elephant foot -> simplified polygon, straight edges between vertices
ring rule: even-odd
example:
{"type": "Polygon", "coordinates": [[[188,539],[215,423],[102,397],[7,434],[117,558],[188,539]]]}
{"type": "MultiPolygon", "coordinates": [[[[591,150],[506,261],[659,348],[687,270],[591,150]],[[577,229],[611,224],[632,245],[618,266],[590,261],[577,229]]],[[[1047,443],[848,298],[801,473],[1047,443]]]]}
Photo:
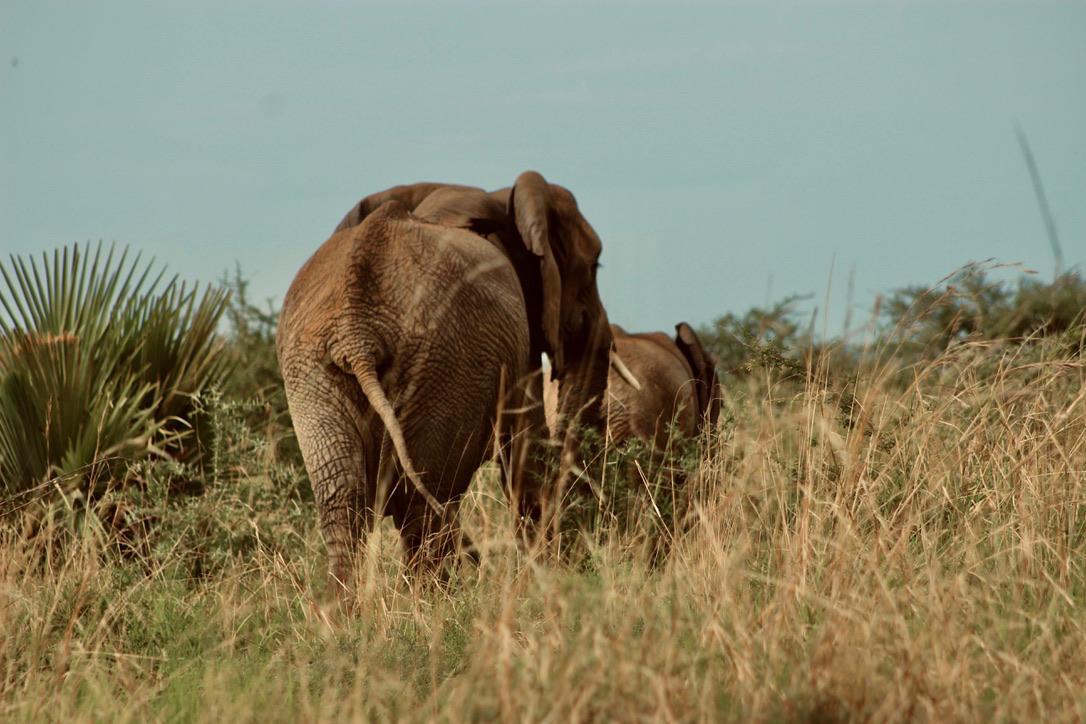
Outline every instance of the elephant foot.
{"type": "Polygon", "coordinates": [[[476,546],[471,538],[461,530],[459,543],[457,549],[459,556],[466,559],[476,566],[481,565],[481,556],[479,550],[476,546]]]}
{"type": "Polygon", "coordinates": [[[339,609],[348,613],[352,613],[356,603],[356,580],[355,557],[346,551],[337,550],[333,547],[329,552],[329,564],[326,582],[324,598],[333,601],[339,609]]]}
{"type": "Polygon", "coordinates": [[[455,509],[447,511],[441,520],[429,510],[419,511],[414,515],[408,516],[400,526],[400,532],[405,551],[407,565],[416,577],[444,582],[448,580],[452,569],[460,558],[465,558],[478,565],[480,561],[479,552],[473,541],[460,527],[455,509]]]}

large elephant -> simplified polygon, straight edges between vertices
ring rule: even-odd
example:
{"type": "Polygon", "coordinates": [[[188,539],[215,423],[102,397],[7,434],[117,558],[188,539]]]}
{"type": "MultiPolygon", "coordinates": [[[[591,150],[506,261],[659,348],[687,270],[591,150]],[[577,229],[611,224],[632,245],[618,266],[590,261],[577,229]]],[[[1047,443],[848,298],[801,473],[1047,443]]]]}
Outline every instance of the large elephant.
{"type": "Polygon", "coordinates": [[[613,336],[594,281],[602,244],[569,191],[527,171],[511,187],[492,192],[460,185],[420,184],[396,187],[362,199],[299,272],[284,301],[276,345],[291,414],[318,507],[332,577],[347,585],[358,546],[378,515],[391,515],[401,534],[410,563],[433,566],[458,545],[457,505],[479,465],[498,439],[507,489],[523,521],[537,520],[547,501],[546,479],[538,459],[546,429],[542,408],[541,355],[548,355],[555,376],[565,382],[559,405],[570,447],[576,426],[568,421],[600,427],[613,336]]]}
{"type": "MultiPolygon", "coordinates": [[[[714,360],[688,323],[682,322],[677,325],[674,340],[661,332],[629,334],[619,325],[611,325],[616,355],[608,379],[606,412],[608,439],[615,444],[631,439],[640,439],[658,452],[666,451],[672,431],[688,438],[698,436],[707,425],[715,426],[720,414],[721,396],[714,360]]],[[[551,382],[546,385],[544,397],[548,425],[555,422],[560,384],[551,382]]]]}

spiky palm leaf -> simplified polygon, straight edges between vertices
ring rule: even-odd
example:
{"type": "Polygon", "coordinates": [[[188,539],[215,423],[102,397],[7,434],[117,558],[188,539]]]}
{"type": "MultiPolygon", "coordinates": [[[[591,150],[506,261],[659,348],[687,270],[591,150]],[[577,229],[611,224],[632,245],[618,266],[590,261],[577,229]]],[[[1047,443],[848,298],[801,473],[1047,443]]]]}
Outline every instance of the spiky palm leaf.
{"type": "Polygon", "coordinates": [[[216,329],[227,303],[228,293],[218,288],[190,289],[135,255],[99,244],[92,251],[89,245],[67,247],[42,256],[40,261],[11,256],[9,266],[0,262],[0,275],[7,289],[0,288],[0,485],[10,491],[24,488],[50,475],[92,470],[97,462],[111,456],[131,457],[154,453],[157,438],[169,427],[175,437],[184,433],[193,395],[220,380],[226,363],[216,329]]]}
{"type": "Polygon", "coordinates": [[[78,337],[69,335],[20,335],[6,347],[11,364],[6,366],[0,382],[0,469],[8,489],[17,489],[51,475],[67,476],[77,472],[91,478],[97,473],[96,464],[119,456],[123,457],[146,451],[161,424],[144,405],[145,398],[153,392],[154,386],[144,382],[127,370],[117,347],[92,360],[78,337]]]}

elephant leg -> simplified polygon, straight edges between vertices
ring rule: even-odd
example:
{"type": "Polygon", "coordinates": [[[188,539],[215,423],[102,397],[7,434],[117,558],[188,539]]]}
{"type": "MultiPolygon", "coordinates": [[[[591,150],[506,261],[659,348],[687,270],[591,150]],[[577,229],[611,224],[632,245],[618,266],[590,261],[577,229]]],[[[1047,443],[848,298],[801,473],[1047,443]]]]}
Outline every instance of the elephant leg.
{"type": "Polygon", "coordinates": [[[288,400],[295,430],[317,506],[322,535],[327,547],[330,583],[344,597],[352,590],[355,559],[361,542],[374,522],[368,493],[365,446],[362,433],[365,428],[359,408],[353,397],[354,391],[348,379],[327,369],[315,369],[305,379],[305,385],[288,387],[288,400]]]}
{"type": "Polygon", "coordinates": [[[519,536],[524,543],[532,544],[537,536],[543,512],[545,484],[549,477],[548,460],[549,445],[544,414],[542,372],[538,370],[517,382],[505,396],[502,408],[499,413],[498,428],[499,457],[503,488],[515,511],[519,536]]]}
{"type": "Polygon", "coordinates": [[[393,516],[400,533],[408,566],[417,574],[437,575],[443,577],[442,565],[450,555],[462,550],[478,562],[473,543],[462,531],[459,520],[459,499],[445,503],[444,514],[440,515],[424,503],[417,504],[413,501],[405,508],[394,511],[393,516]]]}

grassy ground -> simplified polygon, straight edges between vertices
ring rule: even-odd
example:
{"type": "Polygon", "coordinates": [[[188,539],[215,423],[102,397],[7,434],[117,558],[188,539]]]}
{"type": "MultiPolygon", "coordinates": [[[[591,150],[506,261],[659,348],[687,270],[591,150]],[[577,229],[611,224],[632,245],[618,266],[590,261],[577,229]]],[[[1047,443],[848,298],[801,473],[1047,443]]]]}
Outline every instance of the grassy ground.
{"type": "Polygon", "coordinates": [[[5,524],[0,562],[0,719],[457,720],[1080,720],[1086,718],[1086,373],[1077,355],[992,344],[963,345],[921,368],[891,375],[875,365],[856,382],[828,383],[826,369],[787,383],[758,375],[728,388],[727,415],[683,493],[693,512],[662,565],[649,565],[650,524],[611,534],[597,527],[562,557],[528,555],[514,546],[510,517],[489,472],[481,475],[465,507],[466,527],[485,553],[480,567],[462,566],[447,587],[415,584],[403,577],[396,534],[384,526],[371,541],[361,572],[357,617],[343,621],[323,600],[323,554],[301,470],[281,461],[276,441],[242,431],[205,473],[147,465],[139,474],[141,496],[125,515],[154,526],[145,538],[116,530],[108,516],[59,511],[51,518],[5,524]]]}

